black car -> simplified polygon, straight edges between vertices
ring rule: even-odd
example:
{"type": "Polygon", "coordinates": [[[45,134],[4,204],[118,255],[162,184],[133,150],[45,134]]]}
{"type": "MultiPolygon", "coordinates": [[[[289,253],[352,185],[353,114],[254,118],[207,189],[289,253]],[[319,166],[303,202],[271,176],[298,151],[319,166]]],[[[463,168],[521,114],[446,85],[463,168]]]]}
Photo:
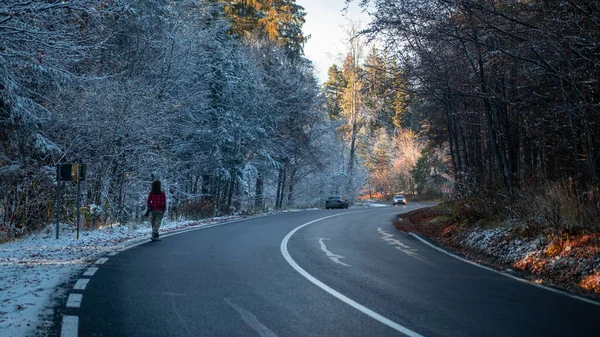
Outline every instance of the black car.
{"type": "Polygon", "coordinates": [[[326,200],[325,205],[325,209],[336,208],[346,209],[350,206],[349,205],[348,201],[346,200],[341,196],[331,196],[326,200]]]}

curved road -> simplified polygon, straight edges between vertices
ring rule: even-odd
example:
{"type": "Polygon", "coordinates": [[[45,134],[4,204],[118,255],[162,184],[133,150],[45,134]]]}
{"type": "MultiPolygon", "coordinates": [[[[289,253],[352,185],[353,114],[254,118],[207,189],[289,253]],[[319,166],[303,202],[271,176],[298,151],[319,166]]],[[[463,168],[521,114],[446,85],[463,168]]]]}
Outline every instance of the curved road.
{"type": "Polygon", "coordinates": [[[80,308],[66,308],[67,314],[78,316],[78,336],[87,336],[374,336],[599,336],[600,306],[530,285],[452,258],[393,228],[392,221],[397,214],[420,207],[416,204],[401,207],[296,212],[244,220],[220,226],[187,232],[163,238],[160,242],[143,244],[110,257],[90,279],[84,290],[77,292],[83,295],[80,308]]]}

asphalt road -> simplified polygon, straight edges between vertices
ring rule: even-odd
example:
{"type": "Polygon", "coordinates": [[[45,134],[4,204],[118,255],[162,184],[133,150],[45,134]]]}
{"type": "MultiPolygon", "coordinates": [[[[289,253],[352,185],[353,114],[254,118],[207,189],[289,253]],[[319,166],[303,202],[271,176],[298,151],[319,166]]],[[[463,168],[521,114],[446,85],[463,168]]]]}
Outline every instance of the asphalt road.
{"type": "Polygon", "coordinates": [[[79,317],[79,336],[369,336],[600,336],[600,306],[530,285],[452,258],[393,228],[392,221],[396,215],[424,205],[409,204],[405,206],[379,208],[296,212],[252,219],[166,237],[161,242],[144,244],[110,257],[92,277],[83,293],[81,308],[67,310],[79,317]],[[302,225],[321,219],[298,229],[302,225]]]}

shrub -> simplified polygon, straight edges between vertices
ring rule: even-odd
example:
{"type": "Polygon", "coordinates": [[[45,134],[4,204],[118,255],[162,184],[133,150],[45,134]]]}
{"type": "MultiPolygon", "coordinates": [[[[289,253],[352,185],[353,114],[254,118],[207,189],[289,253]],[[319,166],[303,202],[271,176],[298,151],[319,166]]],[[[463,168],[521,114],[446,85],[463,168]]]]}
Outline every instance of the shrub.
{"type": "Polygon", "coordinates": [[[524,235],[534,235],[539,232],[552,233],[579,233],[587,231],[598,231],[598,219],[600,212],[591,192],[579,193],[574,192],[571,185],[569,181],[563,183],[553,183],[530,189],[515,192],[510,196],[492,192],[495,189],[472,189],[463,187],[462,194],[453,203],[454,214],[458,217],[469,220],[469,223],[484,227],[503,225],[508,225],[520,227],[524,235]]]}
{"type": "Polygon", "coordinates": [[[214,201],[210,198],[204,198],[200,199],[192,199],[185,201],[181,207],[181,213],[185,218],[192,219],[199,219],[209,217],[214,215],[215,210],[215,206],[214,201]]]}

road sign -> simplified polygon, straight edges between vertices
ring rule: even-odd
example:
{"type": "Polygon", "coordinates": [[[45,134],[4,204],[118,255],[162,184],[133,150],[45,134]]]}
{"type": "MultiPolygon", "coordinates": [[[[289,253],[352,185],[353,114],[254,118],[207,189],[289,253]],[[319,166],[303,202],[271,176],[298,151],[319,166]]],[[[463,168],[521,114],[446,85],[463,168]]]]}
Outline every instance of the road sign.
{"type": "Polygon", "coordinates": [[[57,171],[57,176],[58,180],[63,181],[70,181],[77,182],[85,180],[87,171],[87,167],[86,164],[80,164],[74,163],[76,164],[63,164],[58,166],[57,171]]]}
{"type": "Polygon", "coordinates": [[[80,211],[79,207],[80,199],[80,181],[85,180],[86,176],[87,168],[85,164],[74,163],[76,164],[69,164],[57,165],[57,189],[56,196],[57,200],[56,209],[56,240],[59,236],[60,208],[60,191],[61,181],[74,181],[77,185],[76,207],[77,213],[77,231],[76,238],[79,239],[79,233],[80,211]]]}

